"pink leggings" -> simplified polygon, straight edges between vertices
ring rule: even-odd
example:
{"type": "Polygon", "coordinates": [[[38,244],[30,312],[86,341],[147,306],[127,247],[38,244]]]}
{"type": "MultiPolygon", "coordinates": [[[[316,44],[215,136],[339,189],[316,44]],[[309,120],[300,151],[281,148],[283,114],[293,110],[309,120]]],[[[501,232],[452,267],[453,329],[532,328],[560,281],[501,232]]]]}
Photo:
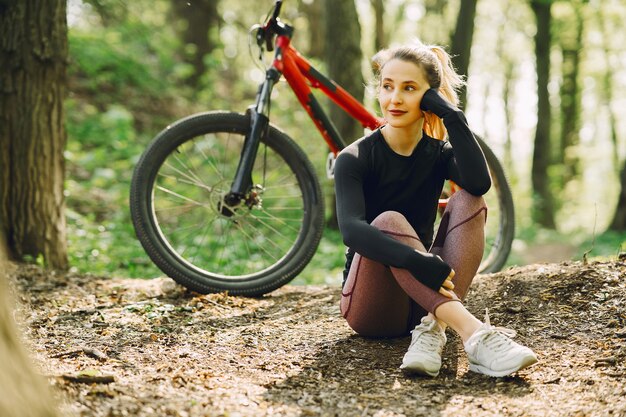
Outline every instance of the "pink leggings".
{"type": "MultiPolygon", "coordinates": [[[[438,306],[446,302],[454,301],[427,287],[416,279],[408,270],[390,267],[360,256],[357,252],[354,257],[342,293],[340,308],[349,325],[360,335],[374,337],[396,337],[408,334],[427,312],[435,313],[438,306]]],[[[430,252],[439,256],[453,268],[456,274],[453,279],[456,295],[462,300],[465,296],[481,262],[484,248],[484,226],[486,221],[487,209],[484,199],[461,190],[453,194],[446,208],[430,252]]],[[[422,252],[428,252],[403,214],[389,210],[379,215],[371,224],[400,241],[422,252]]]]}

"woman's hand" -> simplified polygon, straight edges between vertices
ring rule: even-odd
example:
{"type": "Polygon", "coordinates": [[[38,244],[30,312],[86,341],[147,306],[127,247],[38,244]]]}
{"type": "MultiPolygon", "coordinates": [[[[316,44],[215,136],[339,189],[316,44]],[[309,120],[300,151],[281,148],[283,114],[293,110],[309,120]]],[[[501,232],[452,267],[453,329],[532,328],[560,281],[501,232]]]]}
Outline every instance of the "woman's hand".
{"type": "Polygon", "coordinates": [[[448,102],[446,98],[439,93],[438,89],[430,88],[425,91],[420,102],[420,109],[424,112],[430,112],[438,117],[443,119],[447,115],[452,112],[457,112],[461,110],[459,110],[449,102],[448,102]]]}
{"type": "Polygon", "coordinates": [[[447,276],[440,289],[439,288],[439,293],[449,298],[454,299],[458,299],[458,298],[454,292],[452,291],[455,287],[452,281],[452,280],[455,275],[455,271],[451,270],[450,274],[447,276]]]}

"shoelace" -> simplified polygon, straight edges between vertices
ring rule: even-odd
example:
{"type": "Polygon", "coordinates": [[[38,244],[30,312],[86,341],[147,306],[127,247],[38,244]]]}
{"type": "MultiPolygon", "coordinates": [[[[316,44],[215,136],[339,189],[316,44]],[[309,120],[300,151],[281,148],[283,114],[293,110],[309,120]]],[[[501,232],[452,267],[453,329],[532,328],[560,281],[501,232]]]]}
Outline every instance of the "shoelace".
{"type": "Polygon", "coordinates": [[[518,334],[515,330],[504,327],[494,326],[491,325],[490,320],[488,309],[487,307],[485,310],[485,319],[484,323],[492,329],[507,336],[511,338],[513,338],[518,334]]]}
{"type": "Polygon", "coordinates": [[[429,350],[433,350],[439,348],[440,342],[438,337],[433,330],[434,330],[437,325],[436,322],[431,322],[427,324],[423,323],[410,332],[414,336],[408,349],[410,350],[419,345],[420,346],[428,348],[429,350]]]}
{"type": "Polygon", "coordinates": [[[485,323],[489,327],[484,332],[483,336],[480,338],[478,343],[481,343],[491,350],[498,352],[504,350],[513,343],[511,339],[515,337],[517,333],[515,330],[503,327],[491,326],[488,310],[486,308],[485,323]]]}

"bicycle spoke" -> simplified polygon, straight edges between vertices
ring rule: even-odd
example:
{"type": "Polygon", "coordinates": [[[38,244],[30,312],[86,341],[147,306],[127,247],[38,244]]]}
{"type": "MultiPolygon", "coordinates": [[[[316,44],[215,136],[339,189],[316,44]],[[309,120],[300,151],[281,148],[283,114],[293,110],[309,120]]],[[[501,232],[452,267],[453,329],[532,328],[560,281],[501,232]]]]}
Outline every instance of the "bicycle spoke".
{"type": "MultiPolygon", "coordinates": [[[[208,164],[218,176],[220,180],[224,180],[223,171],[220,171],[213,161],[215,159],[214,158],[210,156],[204,151],[203,147],[199,147],[199,151],[202,156],[204,161],[208,163],[208,164]]],[[[219,158],[223,160],[225,158],[219,158]]]]}
{"type": "MultiPolygon", "coordinates": [[[[235,224],[235,225],[247,239],[253,240],[254,238],[253,236],[247,233],[241,224],[235,224]]],[[[263,251],[266,255],[270,257],[274,260],[275,260],[279,259],[277,258],[265,248],[263,246],[259,246],[259,249],[263,251]]],[[[276,247],[280,249],[280,247],[271,240],[269,238],[267,241],[272,244],[276,247]]]]}
{"type": "Polygon", "coordinates": [[[251,215],[252,218],[256,220],[258,220],[258,222],[266,227],[276,234],[282,237],[287,238],[282,232],[268,223],[259,218],[254,215],[251,215]]]}
{"type": "Polygon", "coordinates": [[[263,197],[262,197],[264,201],[269,201],[284,200],[286,204],[292,203],[301,206],[302,202],[297,200],[300,198],[299,195],[276,194],[270,194],[272,195],[263,195],[263,197]]]}
{"type": "Polygon", "coordinates": [[[301,223],[302,219],[300,218],[290,218],[271,216],[261,216],[257,215],[256,217],[260,219],[269,220],[275,220],[281,223],[286,224],[286,222],[294,222],[301,223]]]}
{"type": "MultiPolygon", "coordinates": [[[[222,236],[224,239],[223,243],[219,243],[222,249],[220,257],[218,259],[218,265],[221,265],[223,262],[225,252],[228,247],[228,242],[229,234],[227,230],[223,230],[222,236]]],[[[233,226],[233,222],[229,222],[228,226],[229,231],[233,226]]]]}
{"type": "Polygon", "coordinates": [[[175,160],[179,162],[182,167],[186,168],[188,174],[170,164],[169,166],[174,170],[179,173],[184,177],[190,179],[190,183],[198,185],[205,187],[210,188],[203,183],[201,178],[197,175],[185,151],[184,155],[187,162],[182,161],[181,156],[182,152],[179,154],[174,155],[175,160]]]}
{"type": "MultiPolygon", "coordinates": [[[[155,208],[155,212],[159,213],[170,212],[175,210],[179,210],[182,212],[186,212],[198,206],[195,202],[194,204],[176,205],[167,207],[163,207],[155,208]]],[[[169,201],[174,202],[179,200],[177,199],[169,199],[166,201],[169,201]]]]}
{"type": "Polygon", "coordinates": [[[156,189],[157,189],[164,192],[169,194],[170,195],[175,196],[182,200],[191,202],[192,203],[198,206],[202,207],[205,205],[201,203],[190,198],[184,196],[161,186],[157,186],[156,189]]]}
{"type": "MultiPolygon", "coordinates": [[[[264,219],[270,220],[274,220],[289,228],[291,230],[297,233],[299,231],[299,227],[298,229],[294,228],[287,223],[281,219],[273,215],[266,210],[262,210],[263,213],[267,214],[268,217],[264,217],[256,215],[253,216],[253,218],[258,219],[262,222],[264,223],[263,220],[264,219]]],[[[298,221],[300,220],[296,219],[294,219],[298,221]]]]}
{"type": "Polygon", "coordinates": [[[199,234],[200,242],[197,242],[197,237],[195,237],[190,241],[195,244],[186,246],[180,254],[189,260],[190,256],[185,256],[187,249],[192,248],[196,249],[195,255],[191,256],[192,260],[196,259],[195,257],[198,253],[198,249],[202,247],[205,240],[208,234],[208,225],[205,221],[205,226],[201,228],[196,228],[196,235],[198,230],[203,230],[205,233],[199,234]]]}
{"type": "MultiPolygon", "coordinates": [[[[292,212],[300,211],[304,208],[300,207],[297,207],[283,206],[271,206],[271,211],[294,211],[292,212]]],[[[265,209],[263,206],[262,209],[265,209]]]]}
{"type": "Polygon", "coordinates": [[[282,183],[278,180],[276,180],[277,185],[271,186],[266,186],[264,187],[267,192],[267,190],[278,189],[283,189],[287,187],[295,187],[295,188],[299,187],[298,183],[297,182],[287,183],[282,183]]]}

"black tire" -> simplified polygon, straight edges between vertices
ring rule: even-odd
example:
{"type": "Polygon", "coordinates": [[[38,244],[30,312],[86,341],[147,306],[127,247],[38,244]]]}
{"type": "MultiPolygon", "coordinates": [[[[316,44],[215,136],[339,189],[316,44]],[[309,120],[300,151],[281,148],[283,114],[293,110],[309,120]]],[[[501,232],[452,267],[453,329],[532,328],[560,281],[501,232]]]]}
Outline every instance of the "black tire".
{"type": "Polygon", "coordinates": [[[239,159],[242,143],[250,124],[245,115],[222,112],[210,112],[190,116],[169,126],[157,136],[142,155],[133,174],[130,197],[131,216],[137,236],[152,261],[166,274],[187,288],[202,293],[227,291],[235,295],[258,296],[269,292],[289,282],[305,267],[314,254],[321,238],[324,222],[324,202],[316,174],[306,155],[289,137],[271,125],[266,138],[260,144],[253,170],[253,184],[261,184],[241,207],[233,208],[234,215],[222,215],[223,195],[229,191],[239,159]]]}
{"type": "Polygon", "coordinates": [[[485,197],[488,207],[488,212],[486,228],[486,242],[483,260],[479,268],[479,273],[489,273],[499,271],[505,264],[509,255],[515,232],[515,222],[514,205],[511,191],[505,174],[501,164],[491,149],[480,137],[476,136],[485,156],[492,178],[492,187],[485,197]]]}

